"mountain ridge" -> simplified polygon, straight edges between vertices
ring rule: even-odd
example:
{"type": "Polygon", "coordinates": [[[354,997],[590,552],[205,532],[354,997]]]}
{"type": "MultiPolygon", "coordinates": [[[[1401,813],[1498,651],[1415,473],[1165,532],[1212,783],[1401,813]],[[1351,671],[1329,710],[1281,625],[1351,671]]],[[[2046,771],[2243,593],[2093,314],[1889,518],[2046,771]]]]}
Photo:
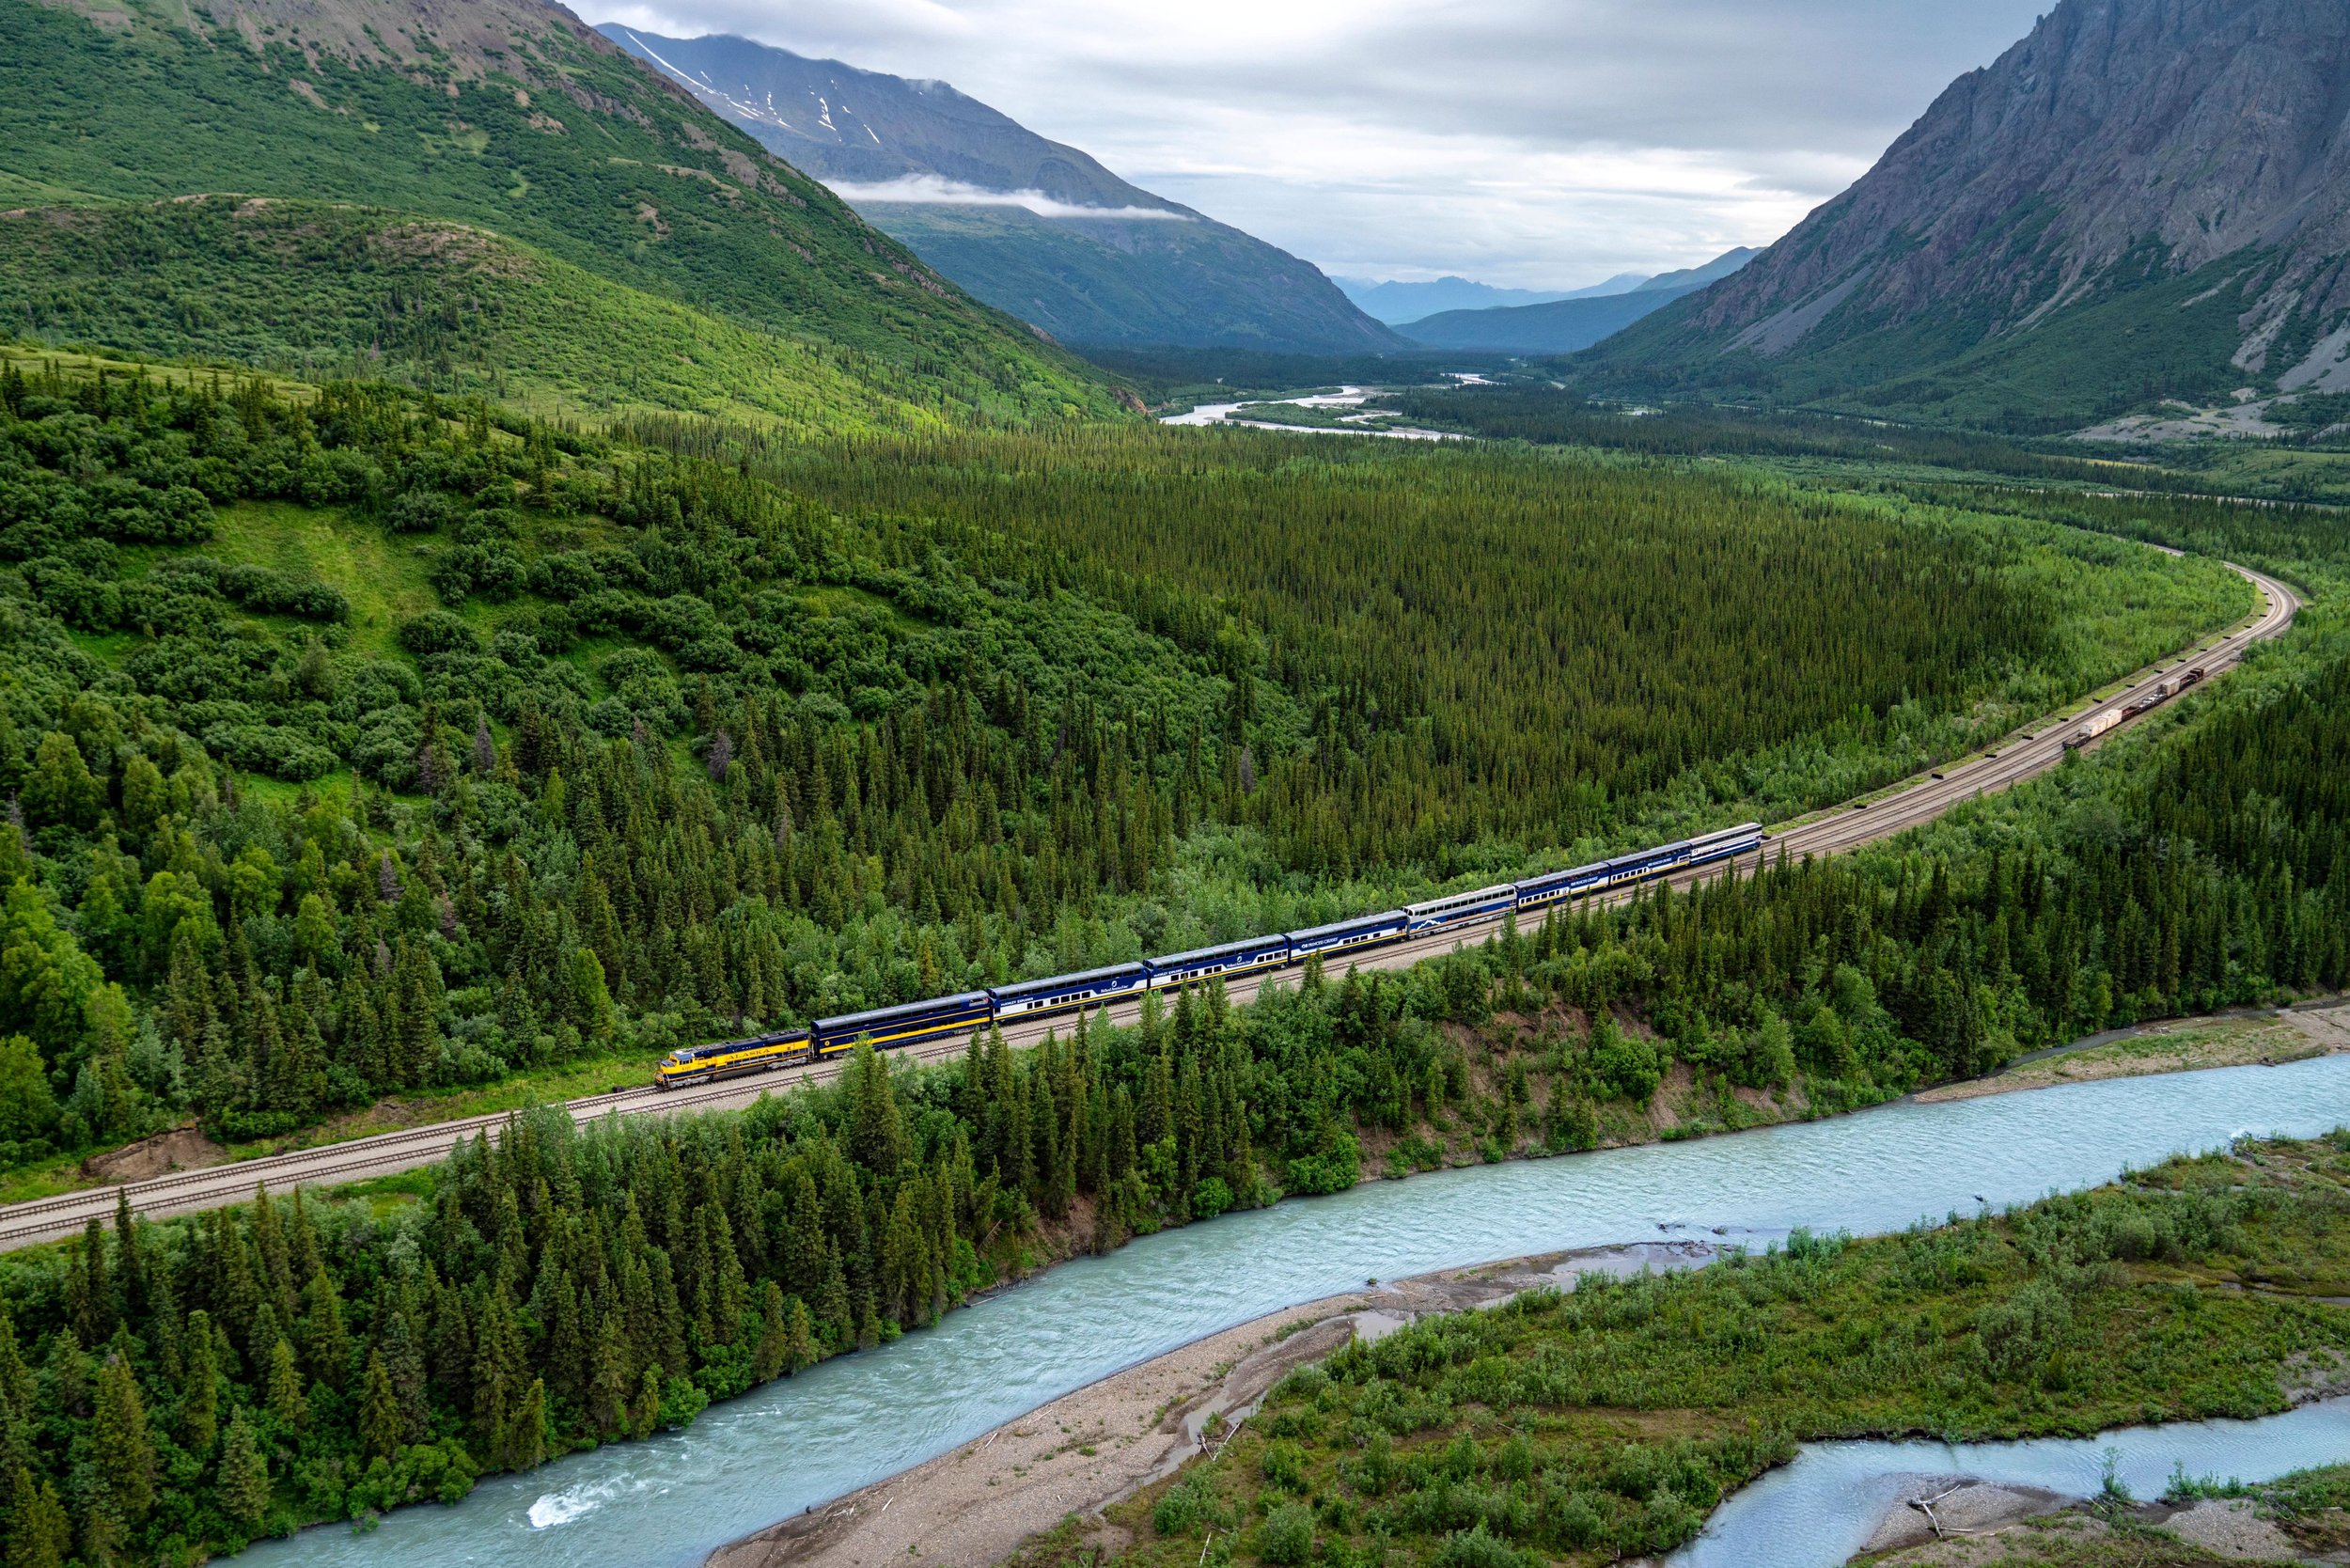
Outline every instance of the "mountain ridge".
{"type": "Polygon", "coordinates": [[[1373,280],[1336,277],[1332,279],[1356,306],[1391,328],[1449,310],[1507,307],[1630,291],[1644,280],[1643,275],[1626,274],[1596,286],[1573,290],[1504,289],[1452,274],[1428,281],[1373,280]]]}
{"type": "Polygon", "coordinates": [[[1590,348],[1679,299],[1737,271],[1760,252],[1738,246],[1706,264],[1638,279],[1630,289],[1605,294],[1583,294],[1532,305],[1447,311],[1397,326],[1402,335],[1430,348],[1559,355],[1590,348]]]}
{"type": "Polygon", "coordinates": [[[607,23],[603,36],[784,158],[843,192],[861,214],[980,299],[1074,345],[1225,347],[1329,353],[1382,353],[1408,347],[1392,331],[1360,312],[1317,268],[1274,246],[1121,179],[1082,150],[1046,138],[946,83],[901,78],[724,34],[685,40],[607,23]]]}
{"type": "MultiPolygon", "coordinates": [[[[534,0],[195,0],[55,5],[0,3],[0,140],[13,149],[0,195],[8,205],[144,204],[231,190],[259,199],[340,203],[482,228],[616,284],[804,346],[821,344],[909,414],[1021,421],[1116,405],[1100,373],[1040,341],[1030,328],[973,301],[808,178],[653,76],[564,9],[534,0]]],[[[167,245],[122,253],[108,290],[142,290],[145,305],[105,313],[127,330],[205,304],[181,287],[193,258],[167,245]]]]}
{"type": "Polygon", "coordinates": [[[2336,340],[2350,306],[2350,10],[2324,0],[2062,0],[1992,65],[1958,77],[1855,185],[1816,211],[1741,275],[1660,315],[1597,352],[1585,374],[1601,381],[1952,410],[1968,416],[2053,425],[2085,420],[2162,396],[2215,397],[2238,384],[2279,389],[2286,377],[2350,377],[2350,335],[2336,340]],[[2113,352],[2099,376],[2062,384],[2064,366],[2035,341],[2081,312],[2101,312],[2111,331],[2138,338],[2140,353],[2113,352]],[[2012,393],[1990,391],[1994,360],[2012,393]]]}

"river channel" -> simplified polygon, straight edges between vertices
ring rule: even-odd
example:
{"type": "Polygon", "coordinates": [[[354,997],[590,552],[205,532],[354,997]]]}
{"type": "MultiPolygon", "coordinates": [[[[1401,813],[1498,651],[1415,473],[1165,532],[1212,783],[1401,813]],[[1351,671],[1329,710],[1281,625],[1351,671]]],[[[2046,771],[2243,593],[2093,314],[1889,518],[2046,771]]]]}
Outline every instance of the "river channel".
{"type": "Polygon", "coordinates": [[[1147,1238],[1105,1258],[1075,1261],[877,1351],[838,1358],[705,1413],[690,1431],[570,1457],[524,1476],[492,1478],[458,1506],[402,1509],[366,1536],[330,1526],[252,1548],[241,1561],[271,1568],[495,1563],[514,1568],[685,1568],[720,1544],[924,1461],[1079,1387],[1230,1325],[1381,1278],[1526,1254],[1688,1233],[1761,1243],[1800,1227],[1871,1234],[2095,1184],[2172,1154],[2217,1149],[2240,1135],[2315,1136],[2350,1121],[2350,1056],[2293,1063],[2092,1083],[1935,1105],[1903,1104],[1840,1119],[1718,1137],[1438,1173],[1230,1216],[1147,1238]]]}
{"type": "Polygon", "coordinates": [[[2094,1497],[2105,1484],[2108,1463],[2114,1481],[2138,1499],[2158,1498],[2180,1469],[2193,1479],[2270,1482],[2298,1469],[2350,1461],[2350,1401],[2331,1400],[2258,1420],[2217,1420],[2123,1429],[2091,1438],[1971,1444],[1841,1442],[1807,1445],[1795,1460],[1747,1488],[1718,1510],[1700,1537],[1668,1559],[1668,1568],[1837,1568],[1866,1547],[1879,1519],[1912,1497],[1930,1497],[1959,1477],[2043,1489],[2069,1497],[2094,1497]]]}

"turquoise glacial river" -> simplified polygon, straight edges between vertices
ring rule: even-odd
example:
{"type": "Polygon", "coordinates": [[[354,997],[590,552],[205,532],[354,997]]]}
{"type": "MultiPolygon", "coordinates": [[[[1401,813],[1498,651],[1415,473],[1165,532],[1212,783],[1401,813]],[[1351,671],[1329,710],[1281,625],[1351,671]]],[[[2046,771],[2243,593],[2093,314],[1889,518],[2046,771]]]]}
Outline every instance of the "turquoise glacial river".
{"type": "Polygon", "coordinates": [[[1437,1173],[1221,1218],[1144,1239],[1106,1258],[1077,1260],[879,1350],[837,1359],[706,1412],[689,1431],[566,1458],[527,1475],[493,1478],[459,1505],[402,1509],[364,1536],[336,1525],[255,1546],[240,1560],[256,1568],[685,1568],[723,1543],[922,1462],[1084,1385],[1220,1329],[1365,1282],[1519,1255],[1700,1232],[1760,1244],[1799,1227],[1869,1234],[2092,1185],[2176,1153],[2214,1150],[2243,1135],[2314,1136],[2350,1122],[2350,1056],[2269,1068],[2251,1067],[2094,1083],[1928,1105],[1905,1104],[1834,1120],[1700,1140],[1437,1173]]]}

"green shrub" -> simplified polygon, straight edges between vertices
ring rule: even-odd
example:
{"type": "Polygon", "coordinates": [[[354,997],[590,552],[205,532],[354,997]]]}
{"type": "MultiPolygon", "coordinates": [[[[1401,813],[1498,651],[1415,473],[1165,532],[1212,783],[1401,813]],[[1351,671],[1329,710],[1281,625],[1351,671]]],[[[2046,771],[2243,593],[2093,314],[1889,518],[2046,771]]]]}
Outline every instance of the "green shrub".
{"type": "Polygon", "coordinates": [[[1300,1503],[1280,1503],[1271,1510],[1258,1530],[1258,1552],[1264,1561],[1279,1568],[1297,1568],[1308,1561],[1312,1552],[1315,1522],[1311,1511],[1300,1503]]]}
{"type": "Polygon", "coordinates": [[[1434,1559],[1437,1568],[1527,1568],[1528,1558],[1507,1542],[1491,1534],[1481,1519],[1471,1530],[1451,1532],[1445,1540],[1434,1559]]]}
{"type": "Polygon", "coordinates": [[[1260,1471],[1266,1481],[1288,1491],[1302,1492],[1306,1487],[1306,1464],[1304,1451],[1297,1442],[1287,1439],[1278,1439],[1266,1445],[1260,1458],[1260,1471]]]}

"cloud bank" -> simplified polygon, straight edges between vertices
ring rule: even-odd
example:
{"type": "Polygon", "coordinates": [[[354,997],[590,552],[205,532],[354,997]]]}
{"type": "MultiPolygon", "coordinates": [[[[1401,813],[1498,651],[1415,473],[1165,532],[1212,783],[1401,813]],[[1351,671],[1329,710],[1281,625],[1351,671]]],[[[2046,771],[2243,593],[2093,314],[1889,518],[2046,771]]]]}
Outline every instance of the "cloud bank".
{"type": "Polygon", "coordinates": [[[1080,205],[1059,200],[1036,190],[999,192],[931,175],[908,175],[886,182],[829,181],[829,189],[852,205],[879,204],[935,205],[1021,208],[1047,219],[1097,219],[1191,222],[1191,214],[1163,209],[1131,206],[1105,208],[1080,205]]]}

